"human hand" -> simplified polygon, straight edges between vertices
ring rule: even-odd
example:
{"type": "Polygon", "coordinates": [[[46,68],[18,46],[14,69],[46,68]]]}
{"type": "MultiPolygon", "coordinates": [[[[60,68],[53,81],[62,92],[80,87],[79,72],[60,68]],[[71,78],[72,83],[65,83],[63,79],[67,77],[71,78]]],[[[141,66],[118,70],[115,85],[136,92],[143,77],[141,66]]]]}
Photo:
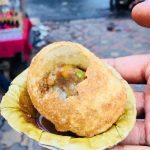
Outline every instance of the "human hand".
{"type": "Polygon", "coordinates": [[[150,150],[150,102],[150,55],[134,55],[136,56],[131,56],[114,59],[106,59],[105,61],[112,66],[121,74],[124,79],[128,81],[128,83],[137,84],[141,83],[142,84],[147,84],[144,92],[135,92],[136,101],[137,113],[138,118],[135,125],[133,129],[127,138],[121,143],[117,146],[111,149],[112,150],[150,150]],[[145,117],[141,116],[141,114],[144,114],[145,112],[145,117]]]}
{"type": "Polygon", "coordinates": [[[132,11],[132,16],[133,20],[139,24],[139,25],[150,28],[150,0],[146,0],[146,1],[140,3],[135,6],[134,7],[132,11]]]}

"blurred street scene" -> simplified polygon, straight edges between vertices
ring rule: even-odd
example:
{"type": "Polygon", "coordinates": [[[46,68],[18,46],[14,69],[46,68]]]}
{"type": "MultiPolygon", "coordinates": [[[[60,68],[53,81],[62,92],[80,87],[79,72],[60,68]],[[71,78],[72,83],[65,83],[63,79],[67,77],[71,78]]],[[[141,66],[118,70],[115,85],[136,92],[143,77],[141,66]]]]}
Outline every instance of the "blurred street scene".
{"type": "MultiPolygon", "coordinates": [[[[135,5],[134,1],[123,1],[104,0],[43,0],[45,1],[37,0],[0,0],[0,87],[1,92],[0,96],[2,97],[7,90],[12,80],[29,65],[31,59],[43,46],[56,41],[71,41],[80,43],[88,48],[98,56],[102,58],[114,58],[124,56],[139,54],[145,54],[150,52],[150,30],[139,26],[132,20],[130,15],[132,7],[135,5]]],[[[23,134],[18,133],[10,127],[4,119],[0,115],[0,150],[42,150],[42,148],[23,134]]],[[[135,89],[141,90],[140,86],[135,89]]]]}

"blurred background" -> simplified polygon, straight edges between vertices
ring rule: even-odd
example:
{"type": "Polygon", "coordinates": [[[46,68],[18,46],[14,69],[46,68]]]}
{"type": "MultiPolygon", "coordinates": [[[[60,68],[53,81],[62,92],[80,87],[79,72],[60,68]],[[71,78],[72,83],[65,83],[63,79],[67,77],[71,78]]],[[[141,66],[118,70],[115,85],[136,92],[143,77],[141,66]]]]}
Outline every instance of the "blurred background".
{"type": "MultiPolygon", "coordinates": [[[[142,54],[149,53],[150,47],[150,30],[139,26],[131,19],[131,9],[138,3],[143,1],[139,0],[70,0],[0,0],[0,98],[4,95],[13,79],[29,65],[32,58],[41,48],[49,43],[57,41],[67,40],[80,43],[89,49],[98,56],[102,58],[117,57],[138,54],[142,54]]],[[[22,134],[18,133],[11,128],[4,119],[0,115],[0,150],[43,150],[40,146],[22,134]]]]}

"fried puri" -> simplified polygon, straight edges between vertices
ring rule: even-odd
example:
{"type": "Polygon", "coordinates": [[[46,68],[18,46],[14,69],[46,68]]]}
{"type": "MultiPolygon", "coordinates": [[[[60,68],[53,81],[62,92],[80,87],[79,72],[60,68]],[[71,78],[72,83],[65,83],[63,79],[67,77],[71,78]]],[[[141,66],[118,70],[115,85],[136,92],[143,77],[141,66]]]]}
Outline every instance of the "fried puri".
{"type": "Polygon", "coordinates": [[[124,112],[127,97],[126,92],[122,79],[116,77],[106,65],[106,64],[87,49],[81,45],[76,43],[68,42],[56,42],[45,47],[34,57],[29,68],[27,79],[27,88],[32,102],[37,111],[42,115],[48,120],[54,124],[57,131],[65,132],[70,131],[80,136],[87,137],[91,137],[106,131],[115,123],[124,112]]]}

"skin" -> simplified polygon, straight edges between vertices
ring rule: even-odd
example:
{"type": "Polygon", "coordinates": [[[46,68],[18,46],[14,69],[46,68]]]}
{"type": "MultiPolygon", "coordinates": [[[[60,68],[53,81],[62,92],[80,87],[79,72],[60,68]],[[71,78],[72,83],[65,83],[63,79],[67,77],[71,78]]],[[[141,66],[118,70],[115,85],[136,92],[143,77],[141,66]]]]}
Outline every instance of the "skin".
{"type": "MultiPolygon", "coordinates": [[[[141,115],[142,120],[137,120],[135,125],[133,129],[129,135],[123,142],[116,146],[110,149],[111,150],[150,150],[150,54],[148,55],[138,55],[125,57],[114,59],[109,59],[105,60],[108,64],[112,65],[122,76],[122,77],[130,83],[137,84],[141,83],[146,84],[147,84],[144,92],[135,92],[136,99],[137,105],[136,105],[139,119],[141,115]],[[145,116],[143,120],[142,114],[145,113],[145,116]]],[[[132,11],[132,17],[135,22],[140,25],[144,27],[150,28],[150,0],[146,0],[146,1],[139,4],[134,7],[132,11]]]]}
{"type": "Polygon", "coordinates": [[[150,28],[150,10],[149,12],[150,8],[150,0],[146,0],[145,2],[140,3],[133,8],[132,13],[132,17],[135,22],[140,25],[144,27],[150,28]]]}
{"type": "Polygon", "coordinates": [[[119,145],[111,149],[112,150],[148,150],[150,149],[149,145],[150,147],[150,55],[133,55],[135,56],[131,56],[114,59],[106,59],[105,61],[109,64],[113,66],[122,76],[122,77],[130,83],[136,84],[141,83],[147,83],[147,86],[144,92],[135,92],[136,99],[137,101],[137,106],[136,104],[138,114],[138,118],[143,118],[142,114],[145,113],[145,116],[143,120],[137,120],[137,121],[133,129],[127,138],[119,145]]]}

